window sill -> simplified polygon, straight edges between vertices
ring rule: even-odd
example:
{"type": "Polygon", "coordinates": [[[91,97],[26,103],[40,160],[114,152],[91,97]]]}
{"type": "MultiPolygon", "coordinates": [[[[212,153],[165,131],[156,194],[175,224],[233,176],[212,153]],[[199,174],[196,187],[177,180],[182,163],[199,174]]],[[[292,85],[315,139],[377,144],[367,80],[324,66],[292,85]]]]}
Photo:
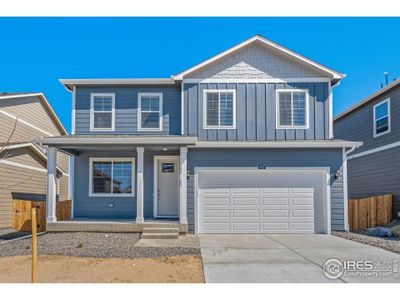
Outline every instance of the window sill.
{"type": "Polygon", "coordinates": [[[122,197],[135,197],[135,194],[133,193],[129,194],[89,194],[89,197],[111,197],[115,198],[122,197]]]}
{"type": "Polygon", "coordinates": [[[213,129],[215,130],[222,129],[226,129],[224,130],[228,129],[235,130],[236,128],[237,127],[227,126],[207,126],[202,128],[205,130],[213,129]]]}

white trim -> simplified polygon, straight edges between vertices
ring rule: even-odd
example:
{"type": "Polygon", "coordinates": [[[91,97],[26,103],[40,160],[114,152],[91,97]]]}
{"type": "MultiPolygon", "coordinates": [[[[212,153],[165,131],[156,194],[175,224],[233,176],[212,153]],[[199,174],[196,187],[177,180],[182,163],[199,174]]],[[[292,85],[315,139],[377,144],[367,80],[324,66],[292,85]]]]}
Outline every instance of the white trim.
{"type": "Polygon", "coordinates": [[[17,117],[5,111],[0,109],[0,113],[6,116],[15,120],[19,119],[18,120],[18,122],[20,122],[42,133],[43,133],[48,136],[56,136],[52,134],[30,123],[26,121],[19,117],[17,117]]]}
{"type": "Polygon", "coordinates": [[[184,118],[185,114],[185,110],[184,101],[185,101],[184,96],[185,95],[184,90],[184,82],[182,82],[181,87],[181,135],[184,135],[184,130],[185,122],[184,118]]]}
{"type": "Polygon", "coordinates": [[[308,90],[302,89],[277,89],[275,92],[276,118],[276,129],[308,129],[309,127],[309,94],[308,90]],[[290,92],[291,94],[291,120],[293,124],[293,93],[296,92],[301,92],[305,93],[306,97],[305,98],[305,114],[306,112],[305,121],[306,125],[280,125],[280,123],[279,94],[279,93],[283,92],[290,92]]]}
{"type": "Polygon", "coordinates": [[[326,176],[324,180],[326,184],[324,191],[324,197],[325,209],[324,214],[326,218],[324,226],[326,230],[326,234],[331,234],[331,210],[330,179],[330,167],[269,167],[265,169],[261,170],[256,167],[194,167],[194,203],[195,211],[194,215],[195,219],[195,234],[200,234],[200,205],[198,189],[199,184],[198,177],[199,173],[215,173],[238,172],[242,173],[251,172],[269,172],[278,173],[293,172],[306,173],[310,172],[312,173],[319,172],[326,176]]]}
{"type": "Polygon", "coordinates": [[[140,224],[144,223],[144,147],[137,147],[136,149],[137,157],[137,161],[136,182],[137,187],[136,192],[136,223],[140,224]]]}
{"type": "MultiPolygon", "coordinates": [[[[163,129],[163,93],[149,93],[145,92],[147,93],[138,93],[138,114],[137,118],[138,122],[137,127],[138,131],[162,131],[163,129]],[[141,103],[142,99],[140,99],[144,96],[157,96],[159,99],[159,112],[158,110],[159,118],[159,127],[157,128],[143,128],[141,127],[142,115],[141,103]]],[[[155,111],[151,113],[156,113],[155,111]]]]}
{"type": "Polygon", "coordinates": [[[72,90],[72,86],[77,85],[171,85],[175,84],[175,80],[172,78],[126,78],[124,79],[107,78],[103,79],[59,79],[60,83],[64,85],[68,90],[72,90]]]}
{"type": "Polygon", "coordinates": [[[373,106],[373,137],[375,138],[391,132],[391,121],[390,102],[390,97],[378,103],[373,106]],[[377,134],[376,131],[376,122],[381,119],[387,117],[388,119],[388,130],[385,131],[377,134]],[[378,106],[385,104],[386,102],[387,104],[387,108],[388,112],[387,116],[382,117],[378,119],[376,119],[376,115],[375,113],[378,106]]]}
{"type": "Polygon", "coordinates": [[[203,84],[210,83],[249,83],[305,83],[326,82],[330,82],[330,78],[324,77],[307,77],[301,78],[267,78],[263,79],[257,78],[218,78],[188,78],[183,80],[181,84],[188,83],[205,83],[203,84]]]}
{"type": "Polygon", "coordinates": [[[62,134],[63,135],[67,135],[67,132],[57,115],[51,106],[49,102],[43,93],[29,93],[25,94],[11,95],[6,95],[0,96],[0,100],[4,99],[8,99],[21,98],[38,96],[39,98],[45,106],[47,108],[54,119],[56,123],[60,130],[59,130],[62,134]]]}
{"type": "Polygon", "coordinates": [[[307,58],[294,52],[263,37],[259,35],[256,35],[216,55],[207,60],[204,61],[172,77],[176,80],[182,80],[184,76],[191,73],[228,55],[231,53],[236,51],[256,41],[260,42],[274,49],[279,51],[288,56],[296,59],[306,64],[310,65],[319,70],[327,73],[336,79],[341,79],[346,76],[337,72],[329,68],[307,58]]]}
{"type": "Polygon", "coordinates": [[[370,150],[365,151],[354,154],[348,157],[348,159],[352,159],[360,157],[367,155],[377,153],[386,150],[394,148],[400,146],[400,141],[397,142],[385,145],[380,147],[374,148],[370,150]]]}
{"type": "Polygon", "coordinates": [[[337,120],[351,112],[361,106],[368,103],[369,102],[376,99],[379,96],[393,88],[400,84],[400,79],[397,79],[397,80],[382,88],[376,92],[364,99],[352,106],[350,108],[339,114],[335,117],[334,121],[338,121],[337,120]]]}
{"type": "Polygon", "coordinates": [[[328,126],[329,130],[329,139],[333,139],[334,138],[333,129],[333,95],[331,82],[329,82],[328,85],[328,89],[329,95],[328,100],[329,118],[328,122],[329,122],[328,126]]]}
{"type": "Polygon", "coordinates": [[[75,189],[74,182],[75,178],[74,174],[75,170],[75,158],[74,156],[70,156],[70,167],[71,177],[69,181],[69,186],[71,205],[71,217],[73,220],[74,216],[74,210],[75,212],[74,205],[74,195],[75,189]]]}
{"type": "Polygon", "coordinates": [[[76,86],[73,86],[72,95],[72,108],[71,125],[71,134],[75,134],[75,130],[76,116],[76,86]]]}
{"type": "Polygon", "coordinates": [[[236,90],[234,89],[204,89],[203,92],[203,129],[236,129],[236,90]],[[207,93],[218,93],[218,123],[220,123],[220,112],[221,114],[220,105],[220,94],[223,93],[232,93],[233,95],[233,125],[231,126],[211,125],[207,125],[207,93]]]}
{"type": "MultiPolygon", "coordinates": [[[[176,165],[179,169],[179,173],[178,174],[180,173],[180,165],[179,167],[180,160],[180,156],[172,155],[162,155],[164,156],[155,155],[153,159],[153,172],[154,176],[153,187],[153,217],[156,218],[175,218],[179,217],[179,213],[178,211],[178,215],[170,216],[159,216],[158,213],[158,164],[159,160],[168,159],[170,159],[176,161],[176,165]]],[[[179,191],[178,195],[181,192],[179,191]]]]}
{"type": "Polygon", "coordinates": [[[180,223],[182,224],[186,224],[188,223],[187,214],[187,154],[188,150],[187,147],[181,147],[180,150],[179,163],[180,161],[179,172],[180,182],[179,195],[180,193],[179,200],[179,215],[180,223]]]}
{"type": "Polygon", "coordinates": [[[43,168],[35,167],[28,165],[23,164],[12,161],[8,161],[4,159],[1,159],[0,162],[2,164],[8,165],[12,166],[17,167],[28,169],[34,171],[45,173],[47,172],[47,169],[43,168]]]}
{"type": "MultiPolygon", "coordinates": [[[[114,131],[115,129],[115,93],[91,93],[90,100],[90,131],[114,131]],[[111,97],[112,103],[112,111],[111,109],[112,118],[111,123],[112,121],[111,128],[95,128],[94,125],[94,97],[111,97]]],[[[106,113],[110,113],[108,110],[107,112],[103,112],[106,113]]],[[[98,113],[103,113],[101,112],[95,112],[98,113]]]]}
{"type": "Polygon", "coordinates": [[[225,141],[200,141],[195,143],[195,145],[188,145],[188,148],[334,148],[351,147],[355,146],[358,147],[363,144],[360,142],[344,141],[326,140],[324,141],[259,141],[261,142],[253,141],[231,141],[233,142],[225,141]]]}
{"type": "MultiPolygon", "coordinates": [[[[89,197],[135,197],[135,158],[129,157],[90,157],[89,160],[89,197]],[[121,194],[117,193],[92,193],[93,187],[93,162],[100,162],[98,161],[109,162],[132,162],[131,173],[131,193],[128,194],[126,193],[121,194]]],[[[113,167],[111,173],[111,182],[113,182],[113,167]]]]}

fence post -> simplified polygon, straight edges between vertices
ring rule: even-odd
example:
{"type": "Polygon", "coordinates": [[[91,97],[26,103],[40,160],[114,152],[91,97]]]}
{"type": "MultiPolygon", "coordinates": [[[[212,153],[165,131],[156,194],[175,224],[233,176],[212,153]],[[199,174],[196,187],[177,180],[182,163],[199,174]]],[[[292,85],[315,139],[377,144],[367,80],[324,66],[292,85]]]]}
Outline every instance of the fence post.
{"type": "Polygon", "coordinates": [[[31,281],[32,283],[36,283],[37,265],[37,220],[36,209],[34,206],[31,211],[31,215],[32,235],[32,272],[31,281]]]}

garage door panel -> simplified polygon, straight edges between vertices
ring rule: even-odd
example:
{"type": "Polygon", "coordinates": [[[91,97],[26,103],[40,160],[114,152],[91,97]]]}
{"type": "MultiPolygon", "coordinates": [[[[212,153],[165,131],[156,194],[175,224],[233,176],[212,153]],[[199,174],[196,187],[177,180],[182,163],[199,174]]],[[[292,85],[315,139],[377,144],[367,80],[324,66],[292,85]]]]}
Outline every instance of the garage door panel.
{"type": "Polygon", "coordinates": [[[303,174],[299,172],[275,173],[254,172],[245,174],[231,173],[223,173],[213,174],[209,176],[201,175],[199,185],[200,232],[207,233],[228,232],[241,233],[306,233],[321,232],[320,228],[316,230],[315,224],[322,224],[322,216],[315,213],[316,208],[320,210],[324,207],[323,200],[323,194],[324,180],[320,173],[303,174]]]}
{"type": "Polygon", "coordinates": [[[228,209],[205,209],[203,212],[203,217],[208,218],[214,218],[212,217],[219,218],[225,218],[228,220],[229,220],[230,214],[230,210],[228,209]]]}
{"type": "Polygon", "coordinates": [[[238,206],[245,205],[249,205],[258,206],[260,201],[260,199],[258,198],[245,197],[241,198],[237,197],[232,197],[232,205],[236,205],[238,206]]]}
{"type": "Polygon", "coordinates": [[[206,196],[208,197],[203,197],[204,200],[203,203],[204,206],[219,206],[223,205],[228,206],[230,205],[230,198],[228,197],[224,197],[206,196]]]}
{"type": "Polygon", "coordinates": [[[267,210],[263,209],[262,211],[262,215],[264,218],[273,217],[289,217],[289,210],[287,209],[269,209],[267,210]]]}
{"type": "Polygon", "coordinates": [[[289,199],[291,198],[285,197],[275,197],[267,198],[263,197],[262,200],[262,204],[266,206],[271,205],[288,205],[289,203],[289,199]]]}
{"type": "Polygon", "coordinates": [[[253,232],[256,231],[256,232],[260,231],[260,227],[259,223],[253,222],[236,222],[232,224],[232,231],[241,232],[249,231],[253,232]]]}
{"type": "Polygon", "coordinates": [[[251,217],[259,218],[260,216],[260,211],[258,210],[250,210],[246,209],[236,210],[234,209],[232,212],[232,217],[234,218],[251,217]]]}

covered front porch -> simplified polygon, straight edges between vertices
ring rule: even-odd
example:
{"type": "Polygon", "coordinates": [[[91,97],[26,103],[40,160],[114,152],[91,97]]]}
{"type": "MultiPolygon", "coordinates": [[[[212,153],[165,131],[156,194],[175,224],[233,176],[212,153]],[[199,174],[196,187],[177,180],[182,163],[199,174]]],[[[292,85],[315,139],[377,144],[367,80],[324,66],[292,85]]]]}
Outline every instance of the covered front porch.
{"type": "Polygon", "coordinates": [[[47,147],[48,164],[47,169],[47,215],[46,219],[48,231],[87,231],[110,232],[143,232],[144,228],[154,227],[171,228],[178,228],[180,233],[187,232],[188,225],[187,212],[187,146],[195,143],[196,139],[189,137],[156,137],[128,136],[124,137],[104,136],[74,136],[70,137],[45,138],[38,141],[47,147]],[[57,186],[55,172],[57,154],[60,150],[71,155],[71,189],[72,211],[70,220],[58,221],[55,214],[57,202],[56,198],[57,186]]]}

